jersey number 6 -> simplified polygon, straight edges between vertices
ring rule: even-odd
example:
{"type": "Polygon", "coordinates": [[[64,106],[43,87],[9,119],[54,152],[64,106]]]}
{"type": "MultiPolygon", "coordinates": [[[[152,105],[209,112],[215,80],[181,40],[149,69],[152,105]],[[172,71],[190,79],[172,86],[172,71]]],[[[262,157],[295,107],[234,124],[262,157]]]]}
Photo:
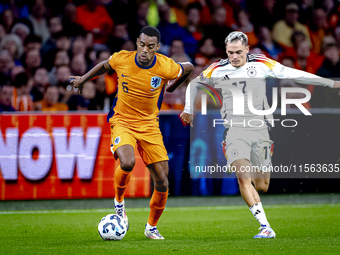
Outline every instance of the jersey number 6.
{"type": "Polygon", "coordinates": [[[128,93],[128,89],[127,84],[129,83],[125,82],[122,82],[123,91],[126,93],[128,93]]]}

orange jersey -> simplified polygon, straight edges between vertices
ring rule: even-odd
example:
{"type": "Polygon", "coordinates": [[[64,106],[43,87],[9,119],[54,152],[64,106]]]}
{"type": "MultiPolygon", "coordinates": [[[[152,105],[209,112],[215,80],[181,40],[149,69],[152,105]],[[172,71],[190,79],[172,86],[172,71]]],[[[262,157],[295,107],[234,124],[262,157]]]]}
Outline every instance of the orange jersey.
{"type": "Polygon", "coordinates": [[[107,119],[111,124],[119,120],[131,125],[140,126],[142,120],[144,125],[149,123],[154,124],[157,118],[163,99],[165,88],[165,84],[169,81],[181,76],[183,70],[182,66],[166,56],[156,53],[153,63],[149,66],[145,67],[140,65],[137,61],[137,51],[130,52],[125,50],[113,54],[109,59],[109,63],[112,69],[116,70],[118,82],[118,91],[112,107],[107,119]]]}

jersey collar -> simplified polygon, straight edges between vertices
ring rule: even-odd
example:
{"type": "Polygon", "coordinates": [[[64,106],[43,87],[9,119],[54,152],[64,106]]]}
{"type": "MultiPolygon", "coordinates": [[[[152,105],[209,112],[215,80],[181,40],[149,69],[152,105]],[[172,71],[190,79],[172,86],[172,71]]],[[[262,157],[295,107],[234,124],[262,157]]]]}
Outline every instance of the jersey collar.
{"type": "Polygon", "coordinates": [[[155,65],[156,61],[156,56],[155,54],[154,59],[151,65],[147,66],[140,65],[137,60],[137,53],[136,51],[135,58],[135,64],[140,68],[145,69],[149,69],[153,67],[155,65]]]}

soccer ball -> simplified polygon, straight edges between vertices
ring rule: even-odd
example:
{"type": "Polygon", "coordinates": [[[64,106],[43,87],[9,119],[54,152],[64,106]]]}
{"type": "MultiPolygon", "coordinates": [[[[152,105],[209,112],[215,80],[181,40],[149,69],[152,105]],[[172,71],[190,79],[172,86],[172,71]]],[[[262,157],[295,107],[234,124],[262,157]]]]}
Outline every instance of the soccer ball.
{"type": "Polygon", "coordinates": [[[116,214],[109,214],[105,216],[104,216],[99,223],[98,228],[98,230],[99,234],[103,240],[110,240],[119,241],[123,239],[126,234],[127,230],[127,227],[125,222],[123,218],[116,214]]]}

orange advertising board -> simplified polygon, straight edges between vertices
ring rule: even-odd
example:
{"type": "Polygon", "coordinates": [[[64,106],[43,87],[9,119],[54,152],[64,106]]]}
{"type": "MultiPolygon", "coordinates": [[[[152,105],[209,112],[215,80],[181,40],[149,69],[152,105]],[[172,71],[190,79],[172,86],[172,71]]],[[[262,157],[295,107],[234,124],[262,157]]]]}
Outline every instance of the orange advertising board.
{"type": "MultiPolygon", "coordinates": [[[[52,114],[4,114],[0,115],[0,200],[65,199],[98,198],[114,198],[114,172],[120,161],[115,161],[110,150],[110,128],[106,120],[106,114],[99,113],[92,113],[84,115],[78,113],[52,114]]],[[[136,164],[131,176],[131,180],[126,192],[126,197],[147,197],[151,195],[150,174],[136,150],[135,152],[136,164]]]]}

